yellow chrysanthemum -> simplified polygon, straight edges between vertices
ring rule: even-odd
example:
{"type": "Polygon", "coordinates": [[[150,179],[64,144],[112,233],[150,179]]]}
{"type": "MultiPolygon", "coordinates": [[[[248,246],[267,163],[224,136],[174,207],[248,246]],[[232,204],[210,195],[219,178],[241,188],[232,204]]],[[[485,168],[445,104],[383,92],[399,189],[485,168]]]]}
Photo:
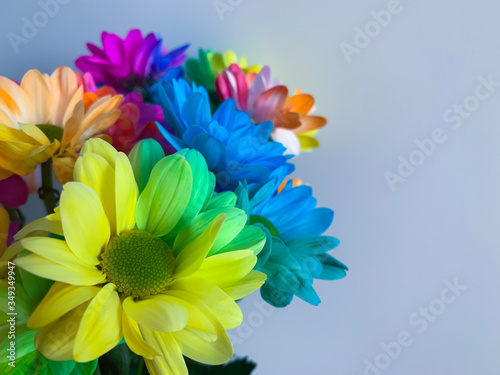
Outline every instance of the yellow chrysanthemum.
{"type": "Polygon", "coordinates": [[[117,110],[123,99],[122,95],[108,96],[97,99],[94,94],[84,92],[83,76],[64,66],[55,70],[52,75],[42,74],[37,70],[28,71],[19,84],[5,77],[0,77],[0,179],[6,178],[13,174],[26,175],[34,171],[37,165],[53,157],[56,178],[62,183],[71,179],[72,171],[77,155],[76,153],[87,139],[103,132],[117,120],[121,113],[117,110]]]}
{"type": "Polygon", "coordinates": [[[55,213],[24,228],[16,237],[31,254],[18,257],[16,262],[19,267],[38,276],[56,281],[29,319],[27,326],[38,329],[34,346],[48,359],[60,361],[73,359],[79,362],[90,361],[104,354],[124,339],[132,351],[144,357],[150,374],[188,374],[183,355],[203,363],[220,364],[229,360],[234,353],[225,329],[236,328],[242,321],[242,313],[235,301],[258,289],[264,283],[265,275],[252,270],[266,238],[260,229],[246,225],[246,213],[234,207],[237,198],[231,192],[212,196],[215,180],[201,154],[193,150],[182,150],[177,154],[165,157],[159,145],[150,140],[137,146],[131,153],[132,165],[127,157],[102,140],[94,138],[85,144],[75,166],[74,181],[64,185],[59,208],[55,213]],[[53,233],[63,239],[36,236],[19,238],[39,230],[53,233]]]}

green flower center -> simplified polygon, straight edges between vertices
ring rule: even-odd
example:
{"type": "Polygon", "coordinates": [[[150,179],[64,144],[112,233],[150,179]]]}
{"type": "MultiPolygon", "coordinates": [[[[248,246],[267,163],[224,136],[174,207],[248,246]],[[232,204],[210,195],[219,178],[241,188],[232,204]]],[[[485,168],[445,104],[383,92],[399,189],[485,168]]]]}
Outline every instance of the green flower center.
{"type": "Polygon", "coordinates": [[[62,140],[64,129],[58,126],[47,124],[38,124],[37,127],[46,135],[50,142],[54,142],[54,140],[62,141],[60,140],[62,140]]]}
{"type": "Polygon", "coordinates": [[[124,233],[120,236],[111,238],[102,256],[101,266],[106,275],[108,281],[116,285],[119,292],[126,296],[145,297],[158,294],[165,290],[172,281],[175,267],[175,260],[172,250],[164,241],[148,232],[137,230],[133,230],[124,233]]]}

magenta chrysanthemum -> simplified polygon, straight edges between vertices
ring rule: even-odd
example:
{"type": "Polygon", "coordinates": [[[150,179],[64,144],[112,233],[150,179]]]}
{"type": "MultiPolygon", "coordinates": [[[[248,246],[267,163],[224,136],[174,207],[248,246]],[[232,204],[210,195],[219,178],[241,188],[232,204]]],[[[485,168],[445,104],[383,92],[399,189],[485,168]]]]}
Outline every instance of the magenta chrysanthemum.
{"type": "Polygon", "coordinates": [[[75,63],[78,68],[84,72],[90,72],[94,78],[97,84],[104,84],[112,87],[120,93],[128,92],[145,87],[167,74],[173,78],[182,75],[182,65],[186,58],[185,51],[189,45],[185,45],[172,51],[168,52],[161,39],[151,33],[144,37],[139,29],[130,30],[125,39],[113,33],[103,32],[101,36],[103,49],[89,42],[87,46],[91,54],[77,59],[75,63]]]}

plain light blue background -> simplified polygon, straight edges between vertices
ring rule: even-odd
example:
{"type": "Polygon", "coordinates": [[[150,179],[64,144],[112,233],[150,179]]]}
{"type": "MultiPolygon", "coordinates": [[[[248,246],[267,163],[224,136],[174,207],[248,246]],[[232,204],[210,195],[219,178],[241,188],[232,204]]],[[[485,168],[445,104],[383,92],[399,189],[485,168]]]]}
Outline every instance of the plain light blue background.
{"type": "MultiPolygon", "coordinates": [[[[500,237],[500,89],[485,101],[455,130],[442,118],[445,113],[474,93],[480,76],[500,79],[500,8],[495,1],[401,0],[402,11],[348,63],[340,47],[341,42],[353,44],[356,28],[364,28],[373,18],[371,12],[386,9],[390,1],[304,0],[231,0],[234,6],[220,18],[212,0],[157,1],[121,1],[71,0],[16,53],[7,38],[9,32],[21,34],[22,17],[32,17],[40,8],[36,1],[1,1],[0,6],[0,74],[18,79],[31,67],[47,73],[63,64],[71,66],[79,55],[86,53],[85,41],[99,42],[100,31],[107,30],[124,35],[129,28],[140,27],[146,32],[160,32],[169,47],[191,42],[190,56],[200,47],[223,51],[230,48],[246,56],[250,62],[271,65],[274,74],[293,89],[298,86],[316,97],[317,113],[328,117],[329,125],[318,134],[323,147],[296,160],[297,175],[313,187],[320,206],[333,207],[337,216],[328,234],[339,237],[342,245],[333,253],[351,268],[347,278],[334,282],[314,283],[323,303],[315,308],[297,300],[288,307],[263,316],[255,306],[261,300],[257,293],[243,301],[247,331],[232,332],[237,355],[247,355],[259,364],[256,375],[282,374],[363,375],[366,360],[372,361],[383,352],[380,345],[394,341],[401,332],[407,331],[412,340],[380,375],[460,375],[497,374],[500,362],[500,237]],[[400,154],[406,159],[416,148],[414,140],[428,138],[436,128],[442,128],[448,138],[392,193],[384,177],[385,171],[397,172],[400,154]],[[446,281],[456,279],[468,288],[420,334],[408,319],[440,296],[446,281]]],[[[29,217],[33,219],[43,214],[40,203],[30,199],[29,217]]]]}

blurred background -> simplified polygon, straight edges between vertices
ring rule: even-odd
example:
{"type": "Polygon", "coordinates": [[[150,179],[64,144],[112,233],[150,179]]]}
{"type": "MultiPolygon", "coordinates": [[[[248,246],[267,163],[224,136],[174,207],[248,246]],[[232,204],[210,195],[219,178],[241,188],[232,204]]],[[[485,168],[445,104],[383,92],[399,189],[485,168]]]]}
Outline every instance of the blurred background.
{"type": "MultiPolygon", "coordinates": [[[[295,159],[296,175],[313,187],[319,205],[334,208],[336,217],[328,233],[341,239],[342,243],[332,254],[351,268],[346,278],[337,282],[314,281],[322,302],[317,308],[296,299],[286,309],[272,309],[263,304],[257,292],[240,303],[246,315],[243,326],[230,332],[237,355],[248,356],[259,364],[254,374],[385,375],[497,374],[500,363],[500,235],[500,41],[499,4],[488,1],[375,0],[354,2],[345,0],[176,0],[58,0],[59,8],[44,21],[42,2],[19,0],[0,3],[0,75],[18,79],[31,67],[50,73],[60,65],[73,66],[76,57],[87,53],[85,42],[99,43],[103,29],[124,36],[131,27],[161,34],[165,44],[171,48],[190,42],[189,56],[195,56],[199,47],[222,51],[232,49],[251,63],[270,65],[275,75],[292,89],[299,87],[316,98],[317,114],[327,117],[330,124],[320,132],[321,149],[295,159]],[[39,17],[40,28],[21,43],[12,43],[12,33],[22,37],[24,20],[39,17]]],[[[30,221],[43,215],[43,205],[33,196],[25,210],[30,221]]]]}

